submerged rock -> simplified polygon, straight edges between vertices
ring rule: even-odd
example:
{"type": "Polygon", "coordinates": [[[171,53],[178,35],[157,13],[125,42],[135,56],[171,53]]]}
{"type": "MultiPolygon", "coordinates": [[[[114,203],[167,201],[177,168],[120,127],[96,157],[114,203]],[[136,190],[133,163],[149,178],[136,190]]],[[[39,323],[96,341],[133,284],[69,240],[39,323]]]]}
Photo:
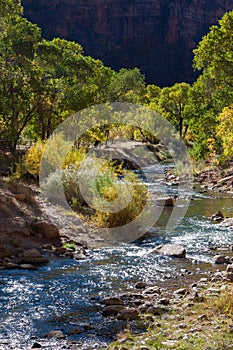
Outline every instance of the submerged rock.
{"type": "Polygon", "coordinates": [[[170,256],[182,258],[185,258],[186,254],[186,250],[185,249],[182,245],[178,244],[162,244],[164,245],[157,246],[153,251],[154,253],[158,253],[158,254],[170,256]]]}

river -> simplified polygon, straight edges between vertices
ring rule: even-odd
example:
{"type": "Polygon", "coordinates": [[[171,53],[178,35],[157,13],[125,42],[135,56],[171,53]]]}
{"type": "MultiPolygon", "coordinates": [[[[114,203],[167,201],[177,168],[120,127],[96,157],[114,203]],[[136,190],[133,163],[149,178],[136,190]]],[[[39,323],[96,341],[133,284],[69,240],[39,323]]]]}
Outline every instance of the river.
{"type": "MultiPolygon", "coordinates": [[[[194,190],[187,213],[181,223],[171,232],[167,234],[164,229],[164,224],[171,213],[172,208],[167,208],[164,212],[162,217],[150,231],[150,235],[146,238],[133,243],[122,244],[118,246],[93,249],[89,251],[89,258],[80,261],[64,258],[52,258],[49,264],[41,267],[36,271],[14,270],[1,270],[0,289],[1,320],[0,325],[0,349],[26,350],[31,348],[32,344],[37,341],[43,345],[43,349],[66,349],[71,348],[65,341],[45,340],[45,336],[49,331],[54,329],[63,331],[69,341],[80,342],[77,349],[95,349],[107,346],[121,326],[117,321],[102,318],[99,300],[105,296],[119,294],[133,287],[135,282],[143,280],[148,283],[160,283],[164,281],[171,281],[186,274],[193,274],[194,268],[200,271],[211,268],[211,256],[216,253],[210,248],[228,246],[233,243],[233,233],[232,229],[223,228],[218,224],[212,222],[209,217],[216,211],[221,210],[225,216],[233,217],[233,199],[231,195],[212,193],[199,188],[194,190]],[[183,244],[187,251],[187,259],[176,259],[149,253],[157,245],[170,242],[183,244]],[[68,335],[76,324],[84,331],[79,335],[68,335]]],[[[175,193],[176,189],[168,189],[175,193]]],[[[150,186],[155,186],[152,182],[150,186]]]]}

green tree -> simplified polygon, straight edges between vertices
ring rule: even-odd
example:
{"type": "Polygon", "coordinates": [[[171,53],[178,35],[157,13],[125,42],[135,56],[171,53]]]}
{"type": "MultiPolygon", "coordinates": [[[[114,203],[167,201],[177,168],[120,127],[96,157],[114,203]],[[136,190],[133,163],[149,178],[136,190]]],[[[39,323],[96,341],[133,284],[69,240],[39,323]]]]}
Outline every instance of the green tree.
{"type": "Polygon", "coordinates": [[[145,78],[142,74],[138,68],[128,69],[122,68],[119,72],[115,72],[112,76],[110,83],[109,90],[109,97],[110,101],[126,101],[136,103],[141,103],[144,101],[144,97],[146,92],[145,78]]]}
{"type": "Polygon", "coordinates": [[[41,39],[41,32],[39,28],[25,19],[21,17],[21,8],[18,1],[4,1],[1,5],[0,9],[4,17],[2,18],[4,25],[0,37],[0,128],[0,137],[5,139],[9,145],[15,148],[19,138],[25,127],[36,111],[40,94],[39,90],[40,70],[36,65],[33,59],[37,45],[41,39]],[[15,8],[13,7],[18,4],[15,8]]]}
{"type": "Polygon", "coordinates": [[[233,78],[232,71],[233,73],[233,11],[226,13],[219,22],[219,25],[213,26],[210,28],[210,32],[205,36],[194,51],[194,66],[196,69],[201,70],[205,73],[208,72],[208,77],[213,80],[216,90],[217,88],[221,94],[222,92],[224,101],[226,97],[226,92],[229,92],[228,98],[232,99],[233,78]]]}
{"type": "Polygon", "coordinates": [[[202,39],[198,46],[194,51],[194,65],[195,69],[201,70],[202,73],[190,90],[189,95],[189,102],[186,107],[186,111],[191,117],[190,124],[190,128],[195,136],[194,150],[194,154],[197,158],[208,157],[209,140],[215,140],[216,145],[219,144],[216,129],[219,122],[218,116],[225,106],[229,106],[232,102],[233,98],[233,78],[232,74],[233,68],[233,11],[226,13],[216,26],[212,26],[209,33],[202,39]]]}
{"type": "Polygon", "coordinates": [[[182,83],[177,83],[170,87],[166,87],[162,89],[158,102],[158,110],[179,130],[180,138],[185,137],[188,127],[188,122],[189,122],[187,114],[185,108],[188,102],[188,96],[190,85],[184,82],[182,83]]]}

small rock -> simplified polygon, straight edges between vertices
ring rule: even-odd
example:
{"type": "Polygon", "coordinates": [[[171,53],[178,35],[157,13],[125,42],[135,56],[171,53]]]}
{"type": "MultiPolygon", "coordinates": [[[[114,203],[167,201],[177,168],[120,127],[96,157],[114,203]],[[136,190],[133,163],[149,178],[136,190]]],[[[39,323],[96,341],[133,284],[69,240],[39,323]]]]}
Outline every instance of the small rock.
{"type": "Polygon", "coordinates": [[[102,304],[109,305],[122,305],[124,304],[123,300],[117,297],[109,297],[111,298],[106,298],[101,301],[102,304]]]}
{"type": "Polygon", "coordinates": [[[180,325],[179,323],[178,328],[183,329],[187,328],[187,325],[183,323],[181,324],[180,325]]]}
{"type": "Polygon", "coordinates": [[[230,258],[224,256],[219,254],[220,255],[216,255],[212,258],[212,262],[215,264],[229,264],[231,263],[230,258]]]}
{"type": "Polygon", "coordinates": [[[208,288],[207,291],[209,293],[216,294],[220,294],[221,290],[220,292],[220,289],[214,288],[208,288]]]}
{"type": "Polygon", "coordinates": [[[67,251],[68,250],[64,247],[57,247],[55,250],[55,254],[58,255],[64,255],[67,251]]]}
{"type": "Polygon", "coordinates": [[[209,317],[205,314],[203,314],[199,316],[198,319],[199,320],[207,320],[208,318],[209,317]]]}
{"type": "Polygon", "coordinates": [[[159,316],[164,313],[165,310],[163,308],[156,306],[152,306],[147,309],[147,313],[154,315],[158,315],[159,316]]]}
{"type": "Polygon", "coordinates": [[[19,267],[20,269],[29,270],[37,270],[39,269],[35,266],[30,264],[20,264],[19,267]]]}
{"type": "Polygon", "coordinates": [[[145,289],[143,292],[143,294],[161,294],[161,290],[160,287],[156,286],[152,287],[150,287],[145,289]]]}
{"type": "Polygon", "coordinates": [[[65,338],[65,337],[62,331],[54,330],[52,330],[48,333],[47,338],[55,338],[60,339],[65,338]]]}
{"type": "Polygon", "coordinates": [[[14,198],[19,201],[25,201],[26,200],[26,196],[24,194],[20,193],[18,194],[14,194],[14,198]]]}
{"type": "Polygon", "coordinates": [[[165,305],[166,306],[170,304],[170,300],[167,298],[161,298],[160,300],[159,298],[158,304],[165,305]]]}
{"type": "Polygon", "coordinates": [[[224,219],[224,216],[222,212],[220,211],[219,211],[215,213],[211,216],[211,219],[214,221],[220,221],[224,219]]]}
{"type": "Polygon", "coordinates": [[[153,252],[164,255],[176,257],[181,258],[185,258],[186,254],[186,250],[185,249],[182,245],[178,244],[174,243],[176,244],[166,244],[158,246],[153,250],[153,252]]]}
{"type": "Polygon", "coordinates": [[[81,334],[82,332],[82,331],[79,327],[75,327],[72,329],[71,330],[69,333],[70,335],[74,334],[72,335],[77,334],[81,334]]]}
{"type": "Polygon", "coordinates": [[[103,311],[101,312],[103,312],[103,316],[107,316],[116,315],[121,311],[125,309],[125,307],[121,305],[111,305],[104,307],[103,311]]]}
{"type": "Polygon", "coordinates": [[[229,272],[233,272],[233,264],[231,264],[227,266],[226,271],[229,272]]]}
{"type": "Polygon", "coordinates": [[[117,316],[117,319],[122,320],[134,320],[139,318],[139,313],[137,309],[135,308],[125,308],[119,312],[117,316]]]}
{"type": "Polygon", "coordinates": [[[198,302],[203,302],[205,300],[203,294],[199,293],[196,291],[194,292],[189,295],[188,295],[187,299],[191,301],[198,302]]]}
{"type": "Polygon", "coordinates": [[[34,249],[31,249],[24,251],[21,258],[22,258],[22,262],[33,264],[45,264],[49,262],[49,260],[41,255],[39,251],[38,250],[33,248],[34,249]]]}
{"type": "Polygon", "coordinates": [[[42,345],[37,342],[35,342],[32,347],[31,349],[42,348],[42,345]]]}
{"type": "Polygon", "coordinates": [[[14,269],[18,269],[21,267],[19,265],[13,262],[6,262],[8,263],[4,263],[3,265],[5,269],[10,269],[8,270],[14,269]]]}
{"type": "Polygon", "coordinates": [[[166,340],[168,341],[163,341],[161,344],[167,347],[175,347],[175,345],[179,342],[176,340],[166,340]]]}
{"type": "Polygon", "coordinates": [[[135,288],[138,289],[144,289],[146,287],[146,283],[141,281],[142,282],[138,282],[135,284],[135,288]]]}
{"type": "Polygon", "coordinates": [[[87,257],[83,252],[75,252],[74,254],[73,252],[73,257],[77,260],[84,259],[88,258],[87,257]]]}
{"type": "Polygon", "coordinates": [[[204,277],[200,279],[199,282],[202,283],[207,283],[208,282],[208,278],[204,278],[204,277]]]}
{"type": "Polygon", "coordinates": [[[179,289],[174,291],[173,294],[176,295],[182,295],[183,296],[187,294],[188,292],[186,288],[181,288],[179,289]]]}
{"type": "Polygon", "coordinates": [[[226,274],[226,278],[232,282],[233,282],[233,273],[230,272],[226,274]]]}
{"type": "Polygon", "coordinates": [[[153,304],[146,302],[148,303],[145,303],[141,305],[138,307],[138,311],[141,313],[146,313],[149,307],[153,307],[153,304]]]}

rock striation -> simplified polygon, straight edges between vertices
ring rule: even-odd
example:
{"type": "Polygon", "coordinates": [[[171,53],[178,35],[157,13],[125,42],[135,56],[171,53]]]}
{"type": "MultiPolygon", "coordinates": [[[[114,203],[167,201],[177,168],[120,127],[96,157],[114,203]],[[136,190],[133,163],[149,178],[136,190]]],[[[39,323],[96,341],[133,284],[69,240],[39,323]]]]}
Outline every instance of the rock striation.
{"type": "Polygon", "coordinates": [[[21,0],[25,10],[25,16],[42,28],[43,34],[48,40],[56,36],[79,42],[84,48],[85,53],[102,60],[116,70],[122,67],[139,67],[146,76],[147,81],[163,86],[182,81],[192,82],[196,76],[192,68],[193,50],[204,34],[208,32],[210,26],[216,24],[225,12],[233,9],[232,0],[98,0],[42,0],[38,1],[30,0],[21,0]]]}

